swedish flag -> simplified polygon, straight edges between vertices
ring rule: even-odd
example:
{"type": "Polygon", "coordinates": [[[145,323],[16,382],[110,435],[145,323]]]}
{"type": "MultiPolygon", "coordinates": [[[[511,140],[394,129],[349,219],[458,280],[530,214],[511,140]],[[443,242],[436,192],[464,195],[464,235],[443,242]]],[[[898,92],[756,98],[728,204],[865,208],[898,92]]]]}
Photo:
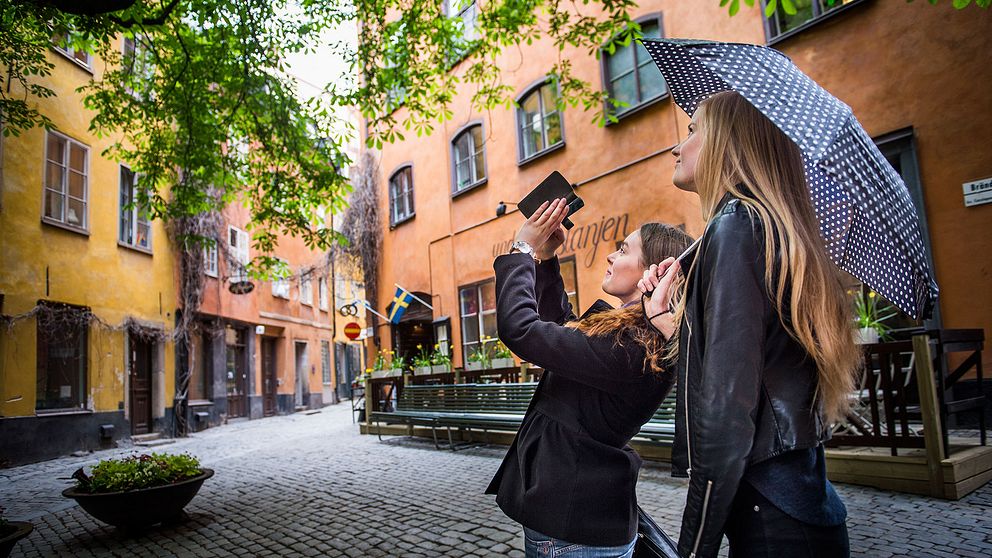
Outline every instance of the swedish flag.
{"type": "Polygon", "coordinates": [[[400,287],[398,286],[393,300],[390,305],[388,316],[389,321],[394,324],[398,323],[408,307],[414,299],[413,295],[400,287]]]}

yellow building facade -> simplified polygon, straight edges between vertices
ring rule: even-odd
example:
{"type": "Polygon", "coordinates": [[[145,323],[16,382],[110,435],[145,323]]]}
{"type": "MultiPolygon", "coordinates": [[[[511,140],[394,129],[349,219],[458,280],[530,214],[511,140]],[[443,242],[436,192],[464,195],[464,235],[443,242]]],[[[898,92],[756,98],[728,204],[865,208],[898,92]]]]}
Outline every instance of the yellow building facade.
{"type": "Polygon", "coordinates": [[[94,56],[53,45],[46,56],[55,66],[50,76],[38,80],[57,93],[53,98],[37,100],[37,108],[54,122],[54,130],[36,128],[2,139],[0,199],[0,462],[11,464],[41,460],[74,451],[109,445],[122,436],[170,429],[174,385],[174,350],[170,338],[176,306],[174,259],[162,221],[147,222],[129,203],[133,198],[134,174],[125,166],[100,155],[116,138],[98,138],[87,130],[94,113],[83,108],[83,96],[75,90],[103,72],[106,65],[94,56]]]}

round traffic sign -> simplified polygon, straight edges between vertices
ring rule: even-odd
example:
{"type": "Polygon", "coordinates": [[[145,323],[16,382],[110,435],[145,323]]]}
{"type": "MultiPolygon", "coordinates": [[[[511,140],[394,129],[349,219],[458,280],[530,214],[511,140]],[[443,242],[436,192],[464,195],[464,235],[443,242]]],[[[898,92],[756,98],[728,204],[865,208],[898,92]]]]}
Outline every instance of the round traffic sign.
{"type": "Polygon", "coordinates": [[[361,328],[359,324],[355,322],[352,322],[345,325],[344,330],[345,335],[350,339],[353,340],[357,339],[361,333],[361,328]]]}

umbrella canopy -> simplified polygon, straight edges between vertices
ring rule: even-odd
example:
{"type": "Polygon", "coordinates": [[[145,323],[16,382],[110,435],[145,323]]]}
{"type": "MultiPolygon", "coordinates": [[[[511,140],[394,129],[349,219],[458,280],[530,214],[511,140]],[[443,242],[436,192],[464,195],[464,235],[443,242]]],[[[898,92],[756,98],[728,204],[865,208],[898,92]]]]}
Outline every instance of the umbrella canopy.
{"type": "Polygon", "coordinates": [[[918,218],[904,182],[859,123],[850,108],[814,82],[779,51],[757,45],[678,39],[641,39],[643,44],[662,72],[676,103],[690,116],[702,100],[718,92],[731,90],[740,94],[795,142],[802,152],[810,194],[829,256],[837,265],[858,278],[915,319],[931,317],[938,291],[926,258],[918,218]]]}

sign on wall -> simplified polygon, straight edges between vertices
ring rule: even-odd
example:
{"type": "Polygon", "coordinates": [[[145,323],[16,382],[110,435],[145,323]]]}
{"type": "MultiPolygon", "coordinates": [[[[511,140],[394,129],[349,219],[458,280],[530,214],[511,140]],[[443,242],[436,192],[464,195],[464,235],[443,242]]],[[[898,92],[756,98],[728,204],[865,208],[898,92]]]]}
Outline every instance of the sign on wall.
{"type": "Polygon", "coordinates": [[[992,177],[963,184],[964,198],[965,206],[969,207],[988,203],[992,203],[992,177]]]}

